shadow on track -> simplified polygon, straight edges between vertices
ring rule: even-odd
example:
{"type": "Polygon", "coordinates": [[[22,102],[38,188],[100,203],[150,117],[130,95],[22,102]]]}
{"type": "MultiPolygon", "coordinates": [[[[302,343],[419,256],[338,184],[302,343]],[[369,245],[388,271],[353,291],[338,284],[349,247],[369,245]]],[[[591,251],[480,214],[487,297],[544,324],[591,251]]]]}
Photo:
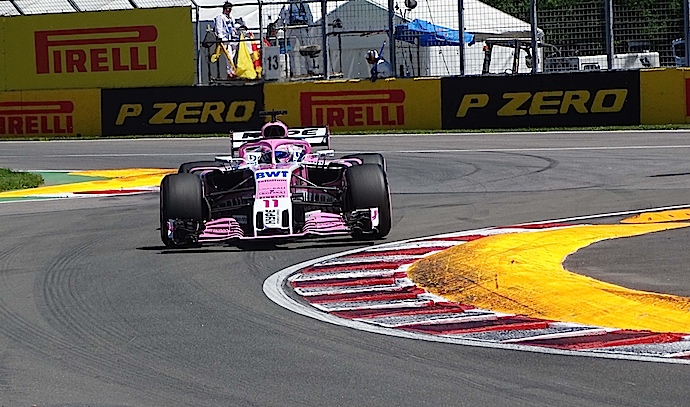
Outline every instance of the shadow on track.
{"type": "Polygon", "coordinates": [[[260,241],[262,242],[252,241],[235,242],[234,244],[208,244],[208,246],[189,246],[176,248],[172,248],[164,246],[152,246],[138,247],[137,250],[148,251],[158,251],[163,255],[174,254],[222,253],[243,252],[284,251],[298,249],[320,249],[336,247],[341,248],[355,248],[371,246],[378,244],[385,243],[385,241],[355,241],[350,238],[340,238],[321,242],[297,241],[284,242],[260,241]]]}

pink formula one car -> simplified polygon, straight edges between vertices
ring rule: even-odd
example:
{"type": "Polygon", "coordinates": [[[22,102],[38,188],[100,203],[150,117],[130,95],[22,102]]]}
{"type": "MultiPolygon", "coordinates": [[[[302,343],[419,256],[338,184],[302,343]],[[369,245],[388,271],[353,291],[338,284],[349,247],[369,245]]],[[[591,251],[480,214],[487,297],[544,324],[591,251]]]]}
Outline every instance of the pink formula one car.
{"type": "Polygon", "coordinates": [[[181,165],[177,174],[168,175],[162,181],[160,187],[161,239],[166,246],[193,246],[204,243],[251,239],[268,239],[347,234],[357,239],[372,239],[385,237],[391,229],[391,202],[383,155],[376,153],[361,153],[334,159],[335,153],[330,149],[328,127],[291,129],[275,118],[286,111],[261,112],[271,116],[271,121],[264,125],[260,132],[233,133],[231,157],[216,157],[215,161],[188,162],[181,165]],[[313,151],[312,146],[325,146],[325,150],[313,151]]]}

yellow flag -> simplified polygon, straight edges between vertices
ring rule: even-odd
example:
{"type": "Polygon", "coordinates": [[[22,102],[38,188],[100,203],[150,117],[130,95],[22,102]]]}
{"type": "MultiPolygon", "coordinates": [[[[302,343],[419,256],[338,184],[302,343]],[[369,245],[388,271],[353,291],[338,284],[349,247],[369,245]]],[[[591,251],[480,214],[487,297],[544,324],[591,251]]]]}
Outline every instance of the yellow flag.
{"type": "Polygon", "coordinates": [[[211,62],[213,63],[217,62],[220,57],[222,53],[222,44],[219,43],[216,48],[214,53],[211,56],[211,62]]]}
{"type": "MultiPolygon", "coordinates": [[[[236,73],[239,77],[252,80],[257,78],[257,74],[254,68],[254,64],[249,51],[245,43],[241,42],[238,48],[237,63],[236,69],[236,73]]],[[[240,39],[244,41],[244,36],[242,33],[240,39]]]]}
{"type": "Polygon", "coordinates": [[[230,66],[234,69],[235,65],[226,46],[222,43],[218,43],[215,52],[211,56],[211,62],[214,63],[218,61],[222,53],[223,54],[224,54],[229,62],[230,66]]]}

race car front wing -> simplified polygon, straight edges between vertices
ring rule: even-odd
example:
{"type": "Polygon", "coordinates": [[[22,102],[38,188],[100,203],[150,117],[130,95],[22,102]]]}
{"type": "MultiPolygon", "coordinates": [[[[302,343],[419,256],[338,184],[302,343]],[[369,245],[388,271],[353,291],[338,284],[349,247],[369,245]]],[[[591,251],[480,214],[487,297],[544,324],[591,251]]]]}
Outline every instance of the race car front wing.
{"type": "Polygon", "coordinates": [[[351,211],[344,216],[337,214],[319,211],[305,212],[305,222],[299,231],[291,233],[290,228],[275,228],[274,233],[263,234],[255,230],[255,235],[246,235],[238,219],[234,218],[224,218],[216,219],[206,222],[204,229],[197,239],[199,243],[221,242],[236,239],[244,240],[281,237],[300,237],[312,235],[316,236],[333,235],[340,235],[354,233],[364,234],[373,232],[378,225],[378,208],[370,208],[351,211]]]}

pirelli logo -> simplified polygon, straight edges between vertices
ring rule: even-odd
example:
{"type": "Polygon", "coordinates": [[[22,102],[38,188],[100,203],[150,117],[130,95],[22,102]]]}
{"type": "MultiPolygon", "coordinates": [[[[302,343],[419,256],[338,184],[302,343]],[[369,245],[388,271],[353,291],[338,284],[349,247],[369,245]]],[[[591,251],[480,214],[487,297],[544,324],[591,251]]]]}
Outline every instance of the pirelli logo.
{"type": "Polygon", "coordinates": [[[148,71],[157,69],[157,48],[155,44],[158,37],[157,27],[151,25],[134,26],[36,31],[34,35],[36,70],[36,74],[50,74],[98,72],[134,71],[148,71]]]}
{"type": "Polygon", "coordinates": [[[74,134],[73,116],[74,110],[74,103],[71,101],[13,101],[9,102],[0,102],[0,135],[65,134],[74,134]]]}
{"type": "Polygon", "coordinates": [[[301,126],[312,126],[350,127],[357,126],[397,126],[405,124],[405,113],[404,102],[406,97],[404,89],[394,89],[390,90],[341,91],[319,92],[304,92],[300,93],[301,117],[301,126]]]}

